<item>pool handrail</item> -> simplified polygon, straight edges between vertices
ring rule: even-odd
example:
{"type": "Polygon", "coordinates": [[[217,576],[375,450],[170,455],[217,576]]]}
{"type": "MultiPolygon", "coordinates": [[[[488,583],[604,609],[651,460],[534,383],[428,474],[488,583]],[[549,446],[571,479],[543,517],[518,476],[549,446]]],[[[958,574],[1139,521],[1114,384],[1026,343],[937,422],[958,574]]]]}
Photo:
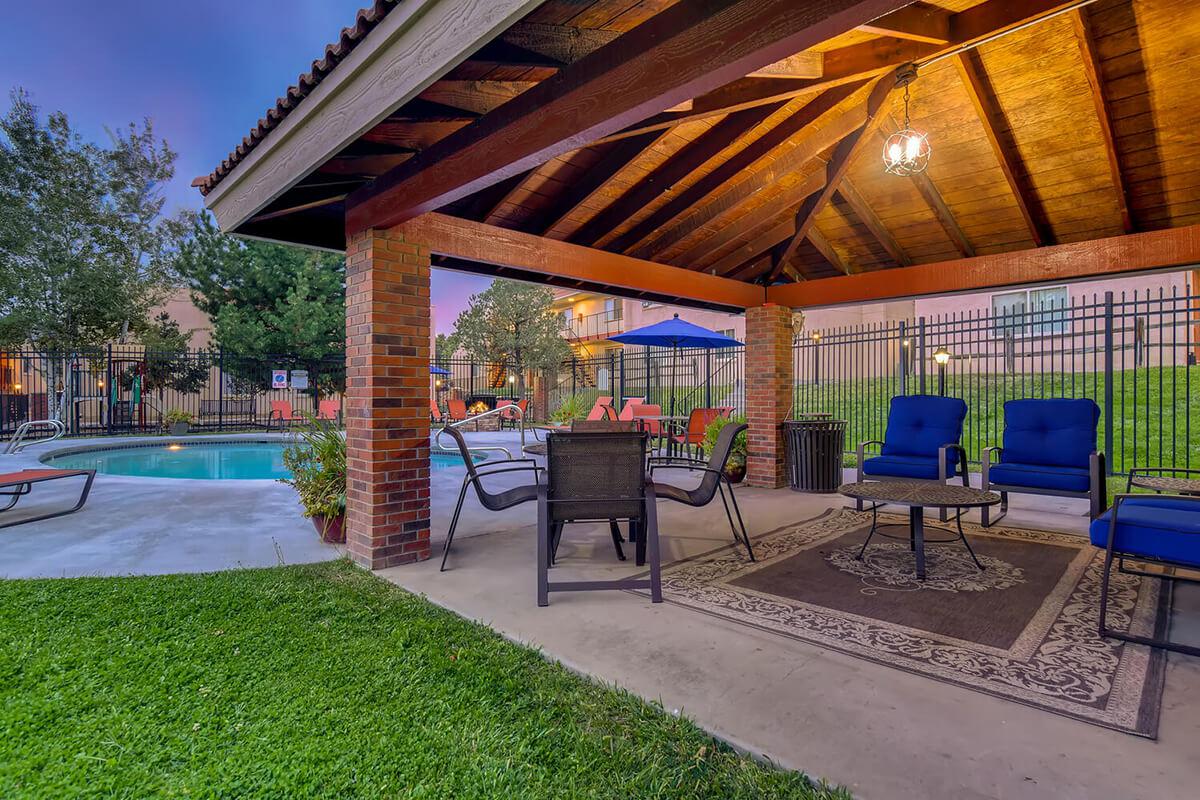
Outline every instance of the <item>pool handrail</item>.
{"type": "MultiPolygon", "coordinates": [[[[518,416],[521,451],[525,453],[525,412],[515,404],[502,406],[471,416],[467,419],[449,423],[438,430],[434,440],[434,448],[435,452],[459,454],[458,448],[448,448],[441,443],[440,438],[443,430],[448,427],[457,428],[485,417],[505,413],[510,415],[514,413],[518,416]]],[[[499,445],[472,447],[473,451],[494,451],[503,452],[509,460],[514,457],[508,448],[499,445]]],[[[537,438],[536,431],[533,437],[537,438]]]]}
{"type": "Polygon", "coordinates": [[[61,420],[53,419],[44,419],[42,420],[28,420],[19,425],[3,452],[4,455],[14,455],[20,453],[24,448],[36,443],[47,443],[63,437],[67,431],[66,425],[61,420]],[[40,427],[52,428],[54,432],[50,437],[25,442],[24,439],[29,432],[40,427]]]}

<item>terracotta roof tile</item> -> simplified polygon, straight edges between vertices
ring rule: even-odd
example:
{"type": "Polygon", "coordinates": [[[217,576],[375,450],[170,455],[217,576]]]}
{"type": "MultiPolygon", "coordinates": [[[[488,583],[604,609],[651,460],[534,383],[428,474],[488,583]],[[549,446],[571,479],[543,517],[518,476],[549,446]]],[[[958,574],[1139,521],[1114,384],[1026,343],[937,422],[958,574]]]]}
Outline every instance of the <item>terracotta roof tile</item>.
{"type": "Polygon", "coordinates": [[[192,183],[206,196],[271,130],[279,125],[286,116],[367,36],[401,0],[376,0],[371,6],[358,11],[354,26],[343,28],[337,41],[326,46],[323,57],[312,62],[311,70],[307,73],[300,75],[295,85],[288,88],[284,96],[280,97],[237,146],[209,175],[196,178],[192,183]]]}

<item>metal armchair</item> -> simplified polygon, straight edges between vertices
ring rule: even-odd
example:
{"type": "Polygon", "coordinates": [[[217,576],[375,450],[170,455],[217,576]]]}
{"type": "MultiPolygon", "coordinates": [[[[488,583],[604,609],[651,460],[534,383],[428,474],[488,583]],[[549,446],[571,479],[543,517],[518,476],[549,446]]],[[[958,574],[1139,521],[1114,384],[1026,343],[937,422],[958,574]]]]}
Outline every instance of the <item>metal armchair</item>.
{"type": "Polygon", "coordinates": [[[454,536],[468,489],[473,486],[481,505],[489,511],[502,511],[536,499],[541,467],[537,465],[535,459],[526,458],[491,460],[477,466],[462,433],[453,427],[446,427],[442,431],[453,438],[466,465],[467,473],[463,481],[444,547],[440,571],[444,571],[454,536]],[[483,478],[517,472],[531,472],[534,482],[497,492],[488,492],[481,483],[483,478]]]}
{"type": "Polygon", "coordinates": [[[650,458],[650,474],[652,479],[657,471],[668,470],[703,471],[704,477],[696,488],[689,490],[669,484],[653,483],[656,496],[694,507],[704,507],[720,495],[734,540],[744,545],[751,561],[755,561],[753,550],[730,482],[724,473],[736,436],[749,428],[746,424],[730,423],[722,428],[716,440],[710,458],[706,461],[691,458],[664,456],[650,458]],[[733,523],[736,514],[737,526],[733,523]]]}

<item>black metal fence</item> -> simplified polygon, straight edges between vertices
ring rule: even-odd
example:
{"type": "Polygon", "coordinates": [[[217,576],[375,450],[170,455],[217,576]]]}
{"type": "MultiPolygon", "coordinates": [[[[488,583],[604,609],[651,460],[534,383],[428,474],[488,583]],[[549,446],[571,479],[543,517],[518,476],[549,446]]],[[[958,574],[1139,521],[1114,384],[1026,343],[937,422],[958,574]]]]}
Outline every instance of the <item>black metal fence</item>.
{"type": "Polygon", "coordinates": [[[284,412],[283,416],[317,414],[320,400],[326,401],[326,414],[339,406],[345,380],[344,358],[307,359],[291,355],[245,358],[217,350],[149,351],[139,346],[114,346],[101,349],[64,353],[24,350],[0,351],[0,439],[10,437],[22,422],[57,416],[67,424],[69,436],[156,432],[165,428],[167,419],[175,415],[188,419],[192,429],[204,431],[229,431],[263,429],[279,423],[272,419],[272,407],[284,412]]]}
{"type": "Polygon", "coordinates": [[[1093,398],[1103,410],[1097,444],[1108,455],[1109,469],[1120,474],[1136,466],[1200,466],[1200,369],[1197,365],[1200,296],[1160,290],[1141,293],[1092,295],[992,313],[972,312],[811,332],[795,344],[795,413],[824,410],[848,421],[847,447],[884,436],[889,399],[895,395],[927,393],[961,397],[969,407],[963,437],[971,458],[977,461],[981,449],[1001,442],[1004,401],[1028,397],[1093,398]]]}

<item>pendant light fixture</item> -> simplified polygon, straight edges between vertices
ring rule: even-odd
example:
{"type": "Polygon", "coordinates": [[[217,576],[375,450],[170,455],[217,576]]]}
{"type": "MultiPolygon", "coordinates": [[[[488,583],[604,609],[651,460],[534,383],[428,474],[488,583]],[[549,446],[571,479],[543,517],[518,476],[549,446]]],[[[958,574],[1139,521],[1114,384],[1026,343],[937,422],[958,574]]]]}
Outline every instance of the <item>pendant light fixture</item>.
{"type": "Polygon", "coordinates": [[[904,86],[904,118],[903,129],[889,136],[884,145],[883,158],[886,172],[897,175],[906,176],[921,172],[926,168],[931,154],[931,148],[926,134],[912,129],[909,116],[909,85],[917,78],[917,69],[915,64],[911,64],[897,72],[896,87],[904,86]]]}

